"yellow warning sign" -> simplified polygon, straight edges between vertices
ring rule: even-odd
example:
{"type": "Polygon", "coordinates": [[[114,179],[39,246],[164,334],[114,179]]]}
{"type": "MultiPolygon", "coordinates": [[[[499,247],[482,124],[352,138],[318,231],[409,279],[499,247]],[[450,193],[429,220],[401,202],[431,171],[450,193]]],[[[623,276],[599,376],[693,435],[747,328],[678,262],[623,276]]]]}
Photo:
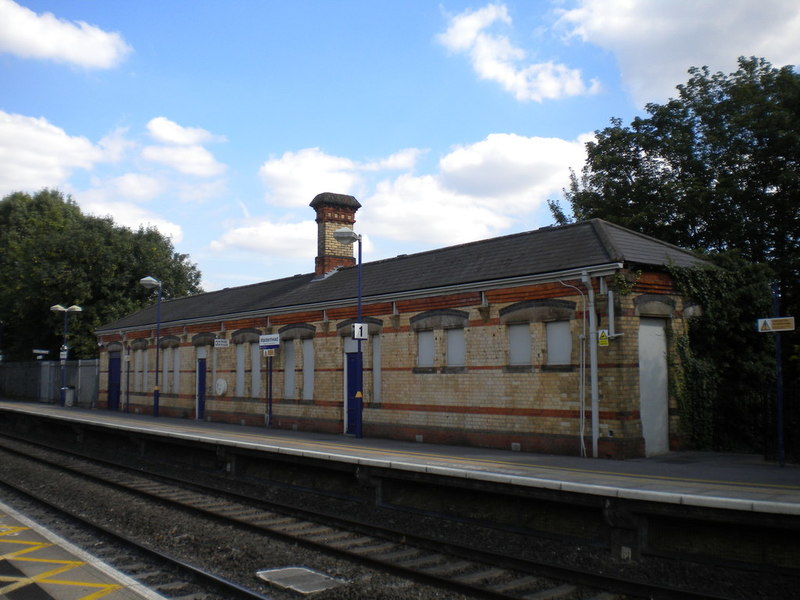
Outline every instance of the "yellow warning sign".
{"type": "Polygon", "coordinates": [[[609,335],[607,329],[599,329],[598,332],[598,346],[603,347],[607,347],[609,344],[609,335]]]}
{"type": "Polygon", "coordinates": [[[758,319],[757,324],[757,330],[760,332],[770,332],[793,331],[795,328],[795,322],[794,317],[776,317],[774,318],[768,318],[758,319]]]}

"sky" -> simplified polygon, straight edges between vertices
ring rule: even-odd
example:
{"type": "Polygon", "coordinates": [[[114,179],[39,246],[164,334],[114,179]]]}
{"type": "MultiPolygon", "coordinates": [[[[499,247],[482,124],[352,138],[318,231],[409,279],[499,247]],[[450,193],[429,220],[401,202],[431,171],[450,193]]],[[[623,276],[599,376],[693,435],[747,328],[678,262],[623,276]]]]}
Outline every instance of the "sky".
{"type": "Polygon", "coordinates": [[[627,124],[650,102],[662,103],[674,96],[693,65],[731,73],[739,56],[760,56],[779,67],[800,62],[800,2],[789,0],[515,0],[502,1],[425,0],[0,0],[0,195],[54,188],[72,196],[84,213],[112,217],[120,227],[157,227],[202,273],[202,287],[208,291],[312,272],[317,248],[312,198],[322,191],[354,195],[361,204],[355,229],[364,236],[363,259],[371,261],[553,225],[546,200],[561,200],[572,169],[579,172],[585,160],[585,144],[615,116],[627,124]]]}

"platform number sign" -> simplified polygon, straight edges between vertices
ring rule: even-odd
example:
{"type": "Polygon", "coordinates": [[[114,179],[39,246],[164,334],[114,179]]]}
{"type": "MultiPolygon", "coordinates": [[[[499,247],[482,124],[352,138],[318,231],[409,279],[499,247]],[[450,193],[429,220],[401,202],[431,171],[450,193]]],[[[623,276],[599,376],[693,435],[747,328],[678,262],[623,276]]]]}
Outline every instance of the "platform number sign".
{"type": "Polygon", "coordinates": [[[352,323],[352,338],[356,340],[368,340],[368,325],[365,323],[352,323]]]}

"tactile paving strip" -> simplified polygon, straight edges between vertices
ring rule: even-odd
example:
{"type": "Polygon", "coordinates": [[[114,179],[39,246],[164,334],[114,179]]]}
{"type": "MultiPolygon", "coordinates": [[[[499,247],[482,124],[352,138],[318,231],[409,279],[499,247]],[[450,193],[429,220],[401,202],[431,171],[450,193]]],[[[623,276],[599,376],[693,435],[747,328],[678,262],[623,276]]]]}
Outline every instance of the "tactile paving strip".
{"type": "Polygon", "coordinates": [[[164,600],[163,597],[148,589],[15,511],[10,507],[0,503],[0,598],[11,600],[131,600],[164,600]]]}

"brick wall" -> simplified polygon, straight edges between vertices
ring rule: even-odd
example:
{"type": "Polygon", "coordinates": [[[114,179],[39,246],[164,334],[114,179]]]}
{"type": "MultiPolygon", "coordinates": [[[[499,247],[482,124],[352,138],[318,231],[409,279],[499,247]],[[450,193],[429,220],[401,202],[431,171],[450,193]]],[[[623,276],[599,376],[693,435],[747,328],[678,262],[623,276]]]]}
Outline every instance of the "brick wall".
{"type": "MultiPolygon", "coordinates": [[[[364,306],[364,314],[380,320],[381,365],[372,365],[372,340],[363,343],[364,385],[363,435],[573,454],[580,453],[580,336],[584,331],[586,316],[582,299],[575,291],[560,284],[549,284],[492,290],[484,294],[459,294],[364,306]],[[546,323],[531,321],[532,361],[528,368],[509,367],[507,328],[500,320],[500,310],[516,302],[556,298],[576,303],[570,325],[572,344],[570,364],[554,368],[547,365],[546,323]],[[411,327],[411,318],[428,309],[455,308],[468,314],[464,335],[466,352],[464,367],[447,367],[445,329],[434,329],[434,363],[432,368],[417,369],[417,332],[411,327]],[[373,369],[381,370],[380,402],[375,401],[373,369]]],[[[342,433],[344,416],[344,338],[337,329],[337,322],[355,316],[354,306],[340,309],[213,323],[169,330],[181,338],[180,394],[161,394],[160,414],[195,418],[195,370],[198,348],[192,345],[192,334],[206,331],[229,340],[232,332],[246,327],[269,333],[286,324],[303,323],[314,325],[314,394],[311,400],[302,397],[304,363],[301,338],[291,340],[296,356],[294,371],[285,373],[285,351],[279,351],[273,360],[273,426],[281,428],[342,433]],[[284,398],[284,378],[292,377],[295,394],[284,398]]],[[[616,296],[616,332],[623,334],[599,349],[600,446],[602,454],[619,457],[641,455],[643,447],[639,408],[638,349],[637,335],[639,320],[633,300],[640,294],[675,293],[663,275],[643,276],[628,295],[616,296]]],[[[267,406],[267,359],[259,355],[261,384],[258,398],[252,397],[250,351],[245,352],[245,394],[236,398],[236,344],[224,349],[207,346],[206,419],[262,426],[267,406]],[[215,381],[226,380],[226,394],[215,396],[215,381]]],[[[152,392],[148,390],[128,395],[130,411],[151,412],[152,392]]],[[[586,350],[585,445],[591,446],[588,354],[586,350]]],[[[608,328],[607,309],[598,295],[599,328],[608,328]]],[[[677,407],[670,401],[670,433],[677,432],[677,407]]],[[[101,362],[101,389],[107,393],[107,354],[101,362]]],[[[667,325],[671,330],[683,326],[679,309],[667,325]]],[[[154,331],[127,333],[123,343],[154,331]]],[[[148,361],[152,383],[155,359],[148,361]]],[[[123,371],[123,398],[127,388],[123,371]]]]}

